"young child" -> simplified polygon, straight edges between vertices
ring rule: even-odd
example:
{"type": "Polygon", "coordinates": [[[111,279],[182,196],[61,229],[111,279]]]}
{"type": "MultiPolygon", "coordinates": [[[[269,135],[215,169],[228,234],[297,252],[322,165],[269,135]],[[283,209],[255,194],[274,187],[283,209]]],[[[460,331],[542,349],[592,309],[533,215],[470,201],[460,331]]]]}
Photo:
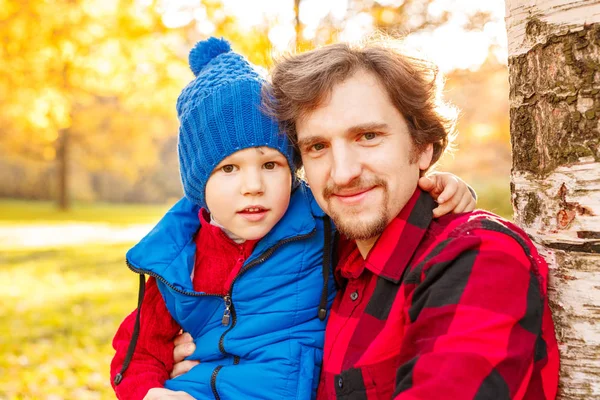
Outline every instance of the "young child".
{"type": "Polygon", "coordinates": [[[278,124],[260,111],[262,79],[247,61],[231,51],[228,42],[213,38],[197,44],[190,54],[190,66],[196,77],[182,92],[176,105],[180,121],[179,142],[180,169],[185,195],[162,219],[152,231],[127,253],[127,266],[141,276],[138,309],[128,316],[119,328],[113,342],[116,354],[111,364],[111,379],[118,399],[143,399],[150,389],[160,387],[185,392],[198,399],[214,398],[251,399],[307,399],[315,397],[322,358],[326,314],[335,294],[331,265],[333,230],[329,219],[318,206],[306,185],[295,178],[294,150],[286,137],[278,132],[278,124]],[[169,380],[173,362],[173,340],[182,329],[191,334],[197,349],[190,359],[201,362],[184,375],[169,380]],[[143,275],[151,276],[146,283],[143,275]]]}

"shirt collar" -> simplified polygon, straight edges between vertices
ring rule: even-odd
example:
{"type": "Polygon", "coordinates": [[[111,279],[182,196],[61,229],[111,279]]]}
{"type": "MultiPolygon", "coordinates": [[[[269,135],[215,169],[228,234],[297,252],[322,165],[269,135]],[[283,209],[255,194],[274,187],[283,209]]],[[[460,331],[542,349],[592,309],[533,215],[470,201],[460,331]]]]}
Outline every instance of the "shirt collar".
{"type": "Polygon", "coordinates": [[[363,262],[359,262],[356,258],[358,251],[355,243],[351,244],[355,247],[349,252],[344,252],[348,255],[340,260],[340,274],[347,278],[357,278],[365,267],[375,274],[395,283],[399,282],[406,267],[417,249],[433,218],[433,210],[436,205],[432,197],[427,193],[417,188],[408,202],[401,211],[388,225],[363,262]]]}

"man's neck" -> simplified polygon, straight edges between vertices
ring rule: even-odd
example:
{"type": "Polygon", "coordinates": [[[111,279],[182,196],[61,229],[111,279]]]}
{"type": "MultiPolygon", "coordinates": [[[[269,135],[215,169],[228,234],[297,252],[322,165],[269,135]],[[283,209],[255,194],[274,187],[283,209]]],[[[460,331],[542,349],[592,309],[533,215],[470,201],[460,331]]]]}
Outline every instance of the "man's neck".
{"type": "Polygon", "coordinates": [[[381,235],[377,235],[377,236],[364,240],[356,240],[356,244],[359,251],[360,252],[363,259],[366,259],[368,254],[380,236],[381,235]]]}

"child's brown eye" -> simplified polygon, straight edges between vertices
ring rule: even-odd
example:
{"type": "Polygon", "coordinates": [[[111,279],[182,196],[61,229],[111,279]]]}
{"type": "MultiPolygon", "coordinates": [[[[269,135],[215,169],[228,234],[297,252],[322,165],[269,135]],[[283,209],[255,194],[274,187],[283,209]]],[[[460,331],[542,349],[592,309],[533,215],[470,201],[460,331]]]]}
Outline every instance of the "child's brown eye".
{"type": "Polygon", "coordinates": [[[233,165],[226,165],[221,168],[223,172],[228,173],[229,173],[233,172],[234,168],[233,165]]]}
{"type": "Polygon", "coordinates": [[[271,170],[275,168],[275,163],[273,162],[268,162],[264,164],[264,168],[267,169],[271,170]]]}

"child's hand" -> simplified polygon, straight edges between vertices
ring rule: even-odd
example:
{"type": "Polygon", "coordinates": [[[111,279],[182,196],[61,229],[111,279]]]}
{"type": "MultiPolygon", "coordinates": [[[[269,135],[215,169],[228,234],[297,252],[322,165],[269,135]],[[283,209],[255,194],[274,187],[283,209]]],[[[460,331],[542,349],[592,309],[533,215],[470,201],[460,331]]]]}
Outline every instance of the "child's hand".
{"type": "Polygon", "coordinates": [[[180,391],[172,391],[167,389],[161,388],[154,388],[149,390],[143,400],[194,400],[194,398],[188,394],[184,392],[180,391]]]}
{"type": "Polygon", "coordinates": [[[437,172],[425,177],[421,177],[418,183],[420,188],[425,191],[429,192],[438,203],[438,207],[433,210],[434,217],[437,218],[451,212],[458,213],[473,211],[476,205],[476,199],[466,183],[456,176],[450,173],[437,172]]]}
{"type": "Polygon", "coordinates": [[[175,338],[174,343],[175,347],[173,352],[174,362],[175,363],[170,375],[171,378],[175,378],[191,370],[194,366],[199,364],[199,361],[185,360],[185,358],[193,354],[195,350],[195,344],[193,343],[193,339],[189,333],[183,333],[175,338]]]}

